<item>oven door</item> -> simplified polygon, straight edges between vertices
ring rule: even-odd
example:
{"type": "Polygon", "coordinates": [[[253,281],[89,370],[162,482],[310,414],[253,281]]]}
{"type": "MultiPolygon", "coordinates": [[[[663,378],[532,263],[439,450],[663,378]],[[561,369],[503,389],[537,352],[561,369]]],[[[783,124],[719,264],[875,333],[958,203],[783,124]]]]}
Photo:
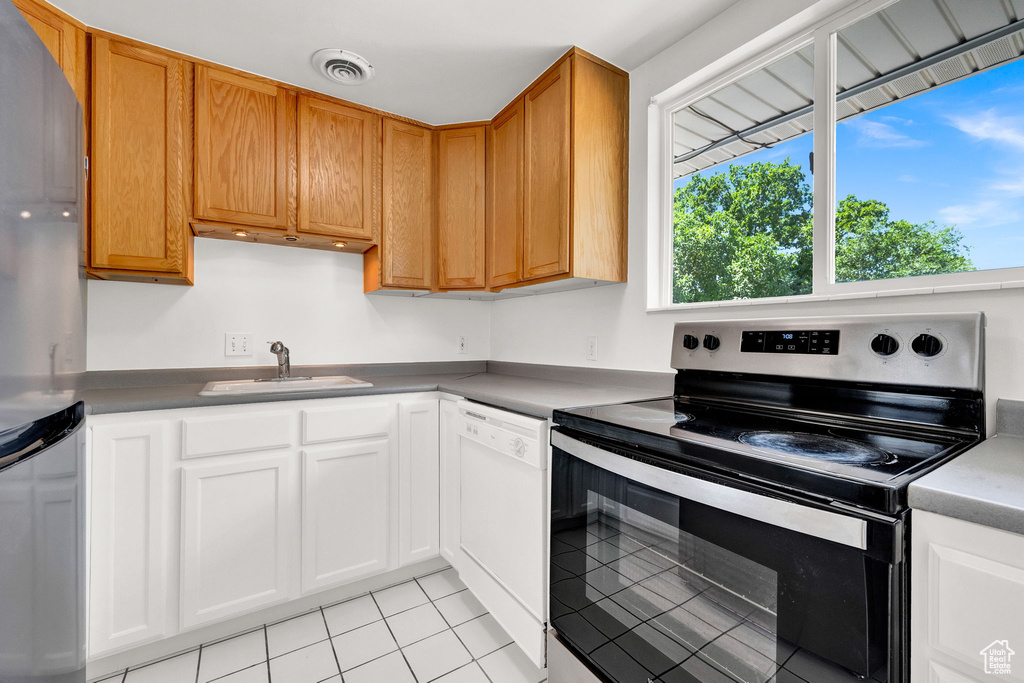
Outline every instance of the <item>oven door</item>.
{"type": "Polygon", "coordinates": [[[823,505],[802,504],[746,485],[644,457],[636,458],[583,442],[557,429],[552,433],[551,500],[550,617],[555,636],[603,680],[618,683],[761,683],[854,681],[868,678],[889,683],[902,682],[899,641],[903,612],[900,601],[902,521],[834,512],[823,505]]]}

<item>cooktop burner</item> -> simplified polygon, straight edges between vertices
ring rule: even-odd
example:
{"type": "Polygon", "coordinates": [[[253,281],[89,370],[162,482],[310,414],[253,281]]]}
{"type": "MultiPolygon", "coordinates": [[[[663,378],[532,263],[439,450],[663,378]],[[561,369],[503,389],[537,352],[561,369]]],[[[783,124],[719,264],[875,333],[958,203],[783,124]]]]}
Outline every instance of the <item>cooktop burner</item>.
{"type": "Polygon", "coordinates": [[[830,462],[861,465],[872,465],[895,461],[895,456],[869,445],[825,435],[788,432],[746,432],[739,435],[738,441],[749,446],[769,452],[830,462]]]}

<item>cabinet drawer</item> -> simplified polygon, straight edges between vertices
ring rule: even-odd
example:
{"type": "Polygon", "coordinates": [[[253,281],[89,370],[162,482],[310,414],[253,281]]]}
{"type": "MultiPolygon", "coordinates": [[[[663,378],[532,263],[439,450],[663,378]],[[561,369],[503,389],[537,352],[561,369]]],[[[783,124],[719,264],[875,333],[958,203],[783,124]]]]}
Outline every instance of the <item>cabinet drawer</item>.
{"type": "Polygon", "coordinates": [[[249,414],[211,417],[192,417],[183,420],[182,458],[192,458],[289,447],[292,439],[293,412],[254,412],[249,414]]]}
{"type": "Polygon", "coordinates": [[[391,428],[393,410],[387,403],[374,403],[370,404],[306,409],[302,413],[302,443],[306,445],[333,441],[376,436],[386,436],[391,428]]]}

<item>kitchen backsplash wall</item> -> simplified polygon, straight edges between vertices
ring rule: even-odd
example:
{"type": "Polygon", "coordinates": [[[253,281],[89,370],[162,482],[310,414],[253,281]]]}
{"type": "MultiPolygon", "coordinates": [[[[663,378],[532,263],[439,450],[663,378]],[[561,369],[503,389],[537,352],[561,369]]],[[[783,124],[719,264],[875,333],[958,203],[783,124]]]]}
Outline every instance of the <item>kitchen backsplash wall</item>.
{"type": "Polygon", "coordinates": [[[280,339],[290,348],[292,365],[349,363],[478,360],[489,358],[489,304],[480,302],[363,295],[362,290],[362,256],[211,239],[195,239],[195,287],[90,281],[88,292],[88,370],[269,365],[277,363],[266,342],[280,339]],[[224,333],[253,333],[254,356],[227,358],[224,354],[224,333]],[[467,337],[467,353],[457,354],[457,336],[467,337]]]}
{"type": "Polygon", "coordinates": [[[688,75],[682,64],[695,72],[756,39],[770,42],[835,11],[838,6],[850,2],[787,0],[769,3],[749,0],[738,4],[630,73],[630,90],[629,283],[622,285],[494,302],[491,312],[491,360],[654,371],[668,371],[673,325],[681,320],[965,311],[984,311],[987,316],[987,389],[990,429],[994,424],[995,398],[1024,398],[1024,289],[995,290],[781,305],[736,306],[646,313],[648,202],[648,106],[652,98],[688,75]],[[597,337],[598,361],[587,361],[588,337],[597,337]],[[765,35],[765,27],[777,27],[765,35]]]}

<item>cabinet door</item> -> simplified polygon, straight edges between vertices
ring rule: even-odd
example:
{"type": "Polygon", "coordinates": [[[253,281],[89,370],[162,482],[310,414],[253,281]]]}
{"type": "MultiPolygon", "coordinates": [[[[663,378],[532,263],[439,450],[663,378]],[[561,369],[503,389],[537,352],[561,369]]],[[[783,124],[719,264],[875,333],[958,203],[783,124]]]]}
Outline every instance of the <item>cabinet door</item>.
{"type": "Polygon", "coordinates": [[[247,454],[243,457],[231,457],[231,462],[208,465],[187,465],[183,467],[181,551],[181,628],[186,629],[219,620],[292,598],[297,558],[292,540],[297,530],[297,504],[294,491],[295,455],[262,457],[247,454]]]}
{"type": "Polygon", "coordinates": [[[303,453],[302,520],[302,592],[308,593],[387,569],[388,519],[389,444],[386,439],[319,448],[303,453]]]}
{"type": "Polygon", "coordinates": [[[937,681],[955,683],[989,680],[1024,681],[1024,673],[1010,649],[1021,651],[1024,633],[1024,536],[915,509],[912,514],[913,532],[911,540],[911,680],[916,681],[937,681]]]}
{"type": "Polygon", "coordinates": [[[443,130],[438,133],[438,287],[442,289],[465,288],[482,288],[486,285],[485,264],[485,126],[475,126],[464,128],[443,130]]]}
{"type": "Polygon", "coordinates": [[[487,238],[488,286],[497,287],[516,283],[522,279],[523,259],[523,155],[524,109],[523,99],[519,99],[512,106],[495,118],[489,129],[488,152],[488,230],[487,238]]]}
{"type": "Polygon", "coordinates": [[[424,400],[399,403],[399,484],[398,509],[399,564],[403,565],[439,555],[439,489],[438,400],[424,400]]]}
{"type": "Polygon", "coordinates": [[[374,189],[379,173],[381,117],[377,114],[306,96],[300,95],[298,101],[298,231],[369,240],[373,239],[375,222],[378,218],[374,189]]]}
{"type": "Polygon", "coordinates": [[[440,552],[457,570],[459,561],[460,525],[460,486],[459,441],[457,429],[455,422],[458,415],[458,408],[453,401],[441,400],[440,406],[440,552]]]}
{"type": "Polygon", "coordinates": [[[89,572],[88,651],[91,658],[165,636],[167,605],[175,598],[167,582],[166,538],[168,498],[165,462],[170,421],[154,421],[103,425],[92,428],[91,448],[88,456],[89,506],[89,572]]]}
{"type": "Polygon", "coordinates": [[[33,0],[14,0],[14,5],[19,9],[45,45],[64,73],[68,81],[72,86],[79,101],[84,107],[87,100],[87,79],[86,38],[85,31],[51,8],[33,0]]]}
{"type": "Polygon", "coordinates": [[[569,273],[570,205],[571,60],[566,59],[525,95],[525,180],[524,279],[528,280],[569,273]]]}
{"type": "Polygon", "coordinates": [[[185,96],[186,63],[157,50],[144,49],[98,36],[93,39],[92,148],[92,212],[90,248],[91,267],[146,272],[187,277],[191,234],[186,213],[185,186],[186,179],[185,150],[187,111],[185,96]]]}
{"type": "Polygon", "coordinates": [[[380,250],[382,271],[381,284],[386,287],[400,287],[429,289],[434,281],[432,269],[434,236],[433,183],[433,131],[385,117],[383,129],[383,221],[380,250]]]}
{"type": "Polygon", "coordinates": [[[289,103],[294,107],[294,95],[283,88],[268,82],[200,65],[196,67],[195,99],[196,169],[195,210],[197,218],[243,225],[285,229],[289,224],[289,136],[294,136],[294,108],[289,117],[289,103]]]}

